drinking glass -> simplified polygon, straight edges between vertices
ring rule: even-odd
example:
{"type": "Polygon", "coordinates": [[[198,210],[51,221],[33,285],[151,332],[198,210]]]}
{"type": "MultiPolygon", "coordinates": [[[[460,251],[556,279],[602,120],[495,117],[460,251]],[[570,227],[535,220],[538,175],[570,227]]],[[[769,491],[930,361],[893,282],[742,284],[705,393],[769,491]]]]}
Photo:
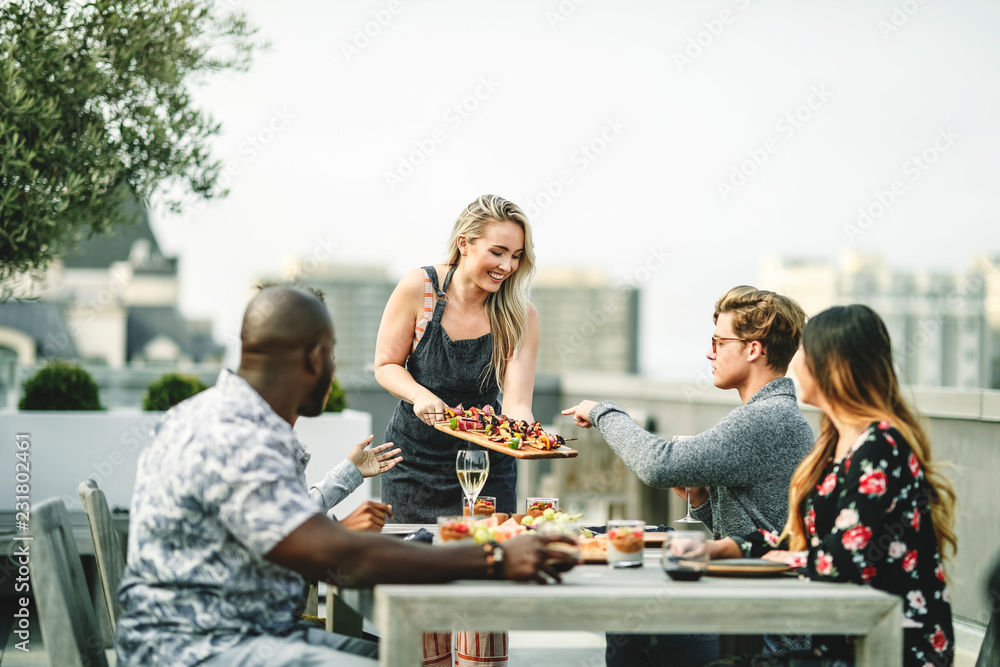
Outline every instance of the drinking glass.
{"type": "Polygon", "coordinates": [[[495,515],[496,505],[496,498],[493,496],[485,496],[479,495],[474,501],[474,505],[471,509],[467,504],[463,509],[464,516],[487,517],[495,515]]]}
{"type": "Polygon", "coordinates": [[[665,535],[662,550],[662,566],[666,573],[671,579],[690,581],[699,579],[705,571],[708,560],[708,552],[706,546],[706,534],[700,531],[668,531],[665,535]]]}
{"type": "Polygon", "coordinates": [[[489,471],[489,459],[487,450],[458,450],[456,458],[456,473],[465,495],[466,505],[470,515],[474,514],[475,502],[486,481],[489,471]]]}
{"type": "MultiPolygon", "coordinates": [[[[702,523],[701,521],[691,516],[691,487],[686,487],[686,516],[675,521],[675,523],[702,523]]],[[[672,439],[675,441],[681,441],[690,439],[694,436],[676,436],[672,439]]]]}
{"type": "Polygon", "coordinates": [[[526,500],[526,506],[525,513],[534,517],[542,516],[545,510],[551,509],[555,512],[559,506],[559,499],[552,497],[528,497],[526,500]]]}
{"type": "Polygon", "coordinates": [[[455,542],[473,539],[475,530],[473,522],[470,517],[448,516],[437,517],[437,532],[434,537],[433,544],[442,544],[450,542],[455,542]]]}
{"type": "Polygon", "coordinates": [[[687,504],[686,502],[687,509],[686,516],[673,522],[677,523],[703,523],[697,519],[696,519],[691,516],[691,487],[686,487],[686,496],[687,504]]]}
{"type": "MultiPolygon", "coordinates": [[[[579,542],[583,536],[583,528],[576,522],[560,522],[546,521],[535,529],[537,534],[544,536],[559,536],[566,537],[573,541],[573,545],[562,542],[550,542],[548,548],[564,551],[572,557],[573,561],[578,562],[580,558],[580,551],[579,542]]],[[[564,561],[557,561],[553,559],[548,562],[558,571],[565,571],[572,567],[572,563],[568,563],[564,561]]]]}
{"type": "Polygon", "coordinates": [[[607,561],[609,566],[613,568],[623,568],[642,567],[645,523],[639,520],[608,520],[607,525],[607,561]]]}

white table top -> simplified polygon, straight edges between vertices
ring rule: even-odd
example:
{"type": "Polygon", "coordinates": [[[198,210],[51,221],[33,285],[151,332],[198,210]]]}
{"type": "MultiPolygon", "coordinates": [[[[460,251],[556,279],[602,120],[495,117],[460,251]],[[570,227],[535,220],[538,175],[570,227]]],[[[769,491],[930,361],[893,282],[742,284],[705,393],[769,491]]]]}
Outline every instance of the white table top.
{"type": "Polygon", "coordinates": [[[647,550],[643,568],[613,570],[605,565],[579,566],[564,576],[563,584],[546,586],[500,581],[466,581],[428,585],[379,585],[374,590],[375,621],[382,633],[381,648],[382,664],[396,666],[419,663],[420,636],[423,631],[460,630],[513,630],[711,633],[835,634],[868,635],[858,645],[859,664],[898,665],[902,655],[901,599],[865,586],[805,581],[790,575],[762,578],[705,577],[695,582],[673,582],[659,568],[659,550],[647,550]]]}

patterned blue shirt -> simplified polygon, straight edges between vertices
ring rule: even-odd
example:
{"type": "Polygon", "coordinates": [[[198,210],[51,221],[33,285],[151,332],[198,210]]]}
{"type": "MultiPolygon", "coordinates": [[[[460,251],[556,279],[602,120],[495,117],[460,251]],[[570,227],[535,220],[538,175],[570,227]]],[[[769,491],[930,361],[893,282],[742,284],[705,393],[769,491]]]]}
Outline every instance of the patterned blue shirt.
{"type": "Polygon", "coordinates": [[[264,559],[266,553],[309,518],[328,509],[361,482],[360,472],[348,461],[330,472],[322,483],[307,491],[304,472],[309,456],[289,426],[244,379],[224,369],[215,386],[176,406],[166,414],[149,446],[140,457],[131,507],[127,565],[119,593],[123,612],[115,635],[120,665],[194,665],[252,635],[288,633],[305,602],[305,582],[299,574],[264,559]]]}

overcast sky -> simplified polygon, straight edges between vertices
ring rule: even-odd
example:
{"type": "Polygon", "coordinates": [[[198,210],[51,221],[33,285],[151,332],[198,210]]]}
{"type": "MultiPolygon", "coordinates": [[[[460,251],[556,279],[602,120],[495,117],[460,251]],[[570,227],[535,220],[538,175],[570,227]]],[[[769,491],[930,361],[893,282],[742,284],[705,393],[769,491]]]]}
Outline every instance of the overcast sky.
{"type": "Polygon", "coordinates": [[[316,0],[228,0],[245,10],[273,45],[246,74],[224,74],[196,91],[197,101],[225,125],[215,153],[227,162],[231,195],[180,219],[155,209],[153,224],[166,251],[181,257],[181,308],[188,317],[213,319],[220,340],[235,332],[252,278],[282,273],[293,258],[313,256],[344,264],[387,264],[392,275],[442,259],[449,230],[463,207],[481,193],[500,193],[530,213],[540,268],[602,267],[612,281],[634,275],[655,254],[670,256],[643,284],[642,367],[650,375],[689,380],[702,370],[714,299],[734,284],[756,283],[758,263],[766,254],[837,258],[843,249],[880,252],[895,268],[965,268],[977,251],[1000,250],[1000,125],[1000,3],[989,1],[860,0],[837,2],[530,0],[496,2],[389,0],[327,3],[316,0]],[[858,224],[859,206],[873,217],[858,224]]]}

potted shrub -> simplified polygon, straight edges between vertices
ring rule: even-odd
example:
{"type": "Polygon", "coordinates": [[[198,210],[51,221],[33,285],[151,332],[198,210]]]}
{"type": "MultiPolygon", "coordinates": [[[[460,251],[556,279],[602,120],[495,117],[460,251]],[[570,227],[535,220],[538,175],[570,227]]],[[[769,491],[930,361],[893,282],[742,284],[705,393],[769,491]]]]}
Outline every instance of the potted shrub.
{"type": "Polygon", "coordinates": [[[184,400],[208,388],[197,376],[175,373],[166,373],[149,385],[142,401],[142,410],[147,411],[165,411],[184,400]]]}
{"type": "Polygon", "coordinates": [[[345,391],[336,378],[332,379],[331,390],[324,408],[323,412],[342,412],[347,406],[345,391]]]}
{"type": "MultiPolygon", "coordinates": [[[[132,409],[105,409],[101,404],[98,385],[85,369],[59,360],[44,367],[24,382],[18,411],[3,412],[0,416],[0,437],[12,443],[19,433],[19,441],[30,442],[31,472],[31,496],[34,503],[49,497],[61,497],[70,511],[82,511],[76,488],[82,479],[93,478],[106,494],[111,509],[129,507],[134,482],[136,462],[158,420],[153,415],[132,409]]],[[[14,510],[14,477],[0,479],[0,511],[14,510]]]]}
{"type": "Polygon", "coordinates": [[[89,372],[79,366],[72,365],[64,361],[54,361],[41,369],[24,383],[22,396],[18,406],[20,410],[104,410],[100,403],[98,386],[89,372]]]}

